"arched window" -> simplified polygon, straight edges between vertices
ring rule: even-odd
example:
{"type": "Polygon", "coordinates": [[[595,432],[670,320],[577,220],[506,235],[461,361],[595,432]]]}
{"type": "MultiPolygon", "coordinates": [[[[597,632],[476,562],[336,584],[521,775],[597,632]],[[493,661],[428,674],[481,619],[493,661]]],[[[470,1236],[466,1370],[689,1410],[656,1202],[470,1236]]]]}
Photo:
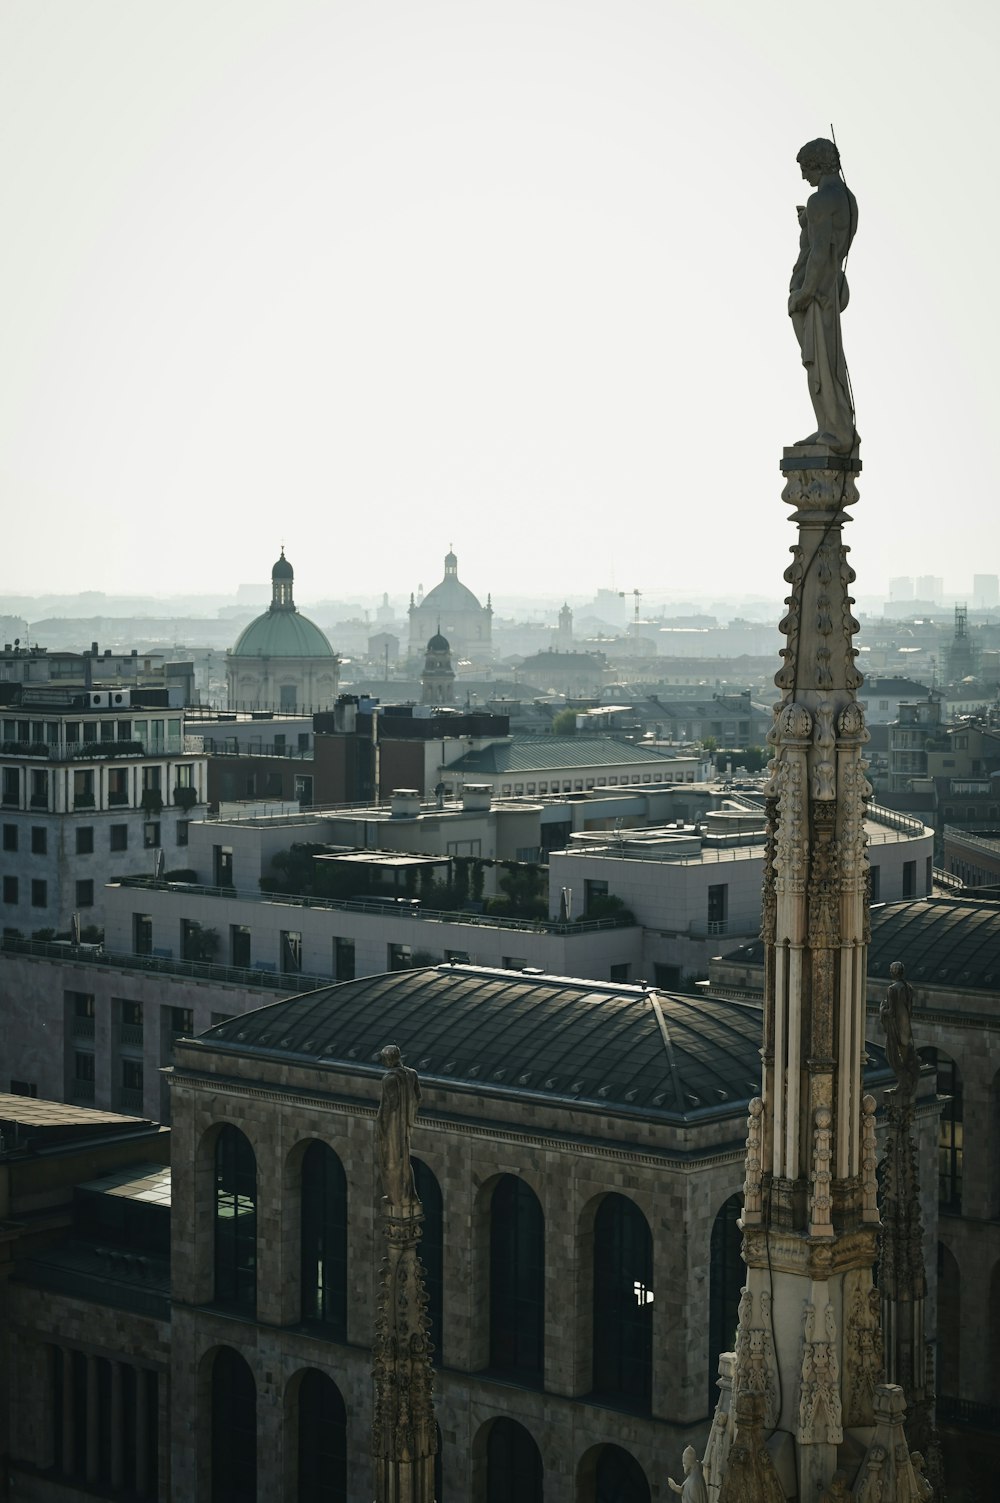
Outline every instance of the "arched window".
{"type": "Polygon", "coordinates": [[[650,1489],[643,1469],[631,1454],[616,1445],[610,1444],[601,1447],[596,1461],[594,1503],[650,1503],[650,1489]]]}
{"type": "Polygon", "coordinates": [[[433,1173],[423,1161],[413,1158],[412,1163],[415,1187],[423,1206],[424,1214],[423,1232],[419,1248],[428,1296],[428,1315],[430,1323],[430,1339],[434,1347],[433,1358],[436,1364],[442,1363],[443,1253],[443,1207],[440,1187],[433,1173]]]}
{"type": "Polygon", "coordinates": [[[716,1353],[733,1350],[738,1319],[740,1295],[746,1278],[746,1268],[741,1255],[741,1233],[737,1223],[742,1205],[742,1195],[737,1193],[728,1198],[719,1211],[713,1225],[710,1250],[710,1273],[708,1406],[711,1414],[718,1399],[716,1353]]]}
{"type": "Polygon", "coordinates": [[[957,1214],[961,1214],[964,1138],[962,1087],[958,1068],[954,1060],[943,1051],[933,1047],[924,1047],[919,1052],[924,1061],[935,1065],[937,1073],[937,1090],[939,1094],[949,1097],[942,1109],[939,1121],[938,1159],[938,1200],[941,1209],[957,1214]]]}
{"type": "Polygon", "coordinates": [[[330,1377],[314,1368],[302,1374],[298,1392],[298,1503],[347,1503],[346,1409],[340,1391],[330,1377]]]}
{"type": "Polygon", "coordinates": [[[301,1318],[305,1322],[323,1325],[333,1338],[346,1339],[347,1231],[347,1201],[346,1176],[338,1156],[325,1144],[317,1140],[310,1144],[302,1160],[301,1195],[301,1318]]]}
{"type": "Polygon", "coordinates": [[[937,1383],[938,1394],[943,1399],[955,1399],[959,1397],[959,1379],[961,1364],[960,1334],[961,1328],[960,1299],[960,1271],[955,1257],[942,1241],[938,1244],[937,1383]]]}
{"type": "Polygon", "coordinates": [[[490,1367],[525,1382],[541,1384],[543,1377],[544,1349],[544,1220],[540,1203],[531,1188],[522,1180],[506,1174],[498,1180],[492,1195],[490,1234],[490,1367]]]}
{"type": "Polygon", "coordinates": [[[216,1196],[215,1215],[215,1302],[248,1313],[254,1313],[256,1304],[256,1164],[254,1152],[246,1137],[235,1127],[227,1125],[220,1130],[215,1149],[216,1196]]]}
{"type": "Polygon", "coordinates": [[[492,1424],[487,1441],[487,1474],[486,1503],[543,1503],[543,1475],[541,1458],[537,1445],[528,1431],[515,1421],[501,1417],[492,1424]]]}
{"type": "Polygon", "coordinates": [[[257,1487],[256,1387],[253,1376],[247,1362],[231,1348],[223,1347],[216,1354],[212,1369],[211,1466],[211,1503],[255,1503],[257,1487]]]}
{"type": "Polygon", "coordinates": [[[594,1221],[593,1296],[593,1393],[601,1399],[621,1401],[647,1411],[651,1402],[653,1296],[652,1283],[652,1237],[644,1214],[631,1200],[615,1193],[603,1198],[594,1221]]]}

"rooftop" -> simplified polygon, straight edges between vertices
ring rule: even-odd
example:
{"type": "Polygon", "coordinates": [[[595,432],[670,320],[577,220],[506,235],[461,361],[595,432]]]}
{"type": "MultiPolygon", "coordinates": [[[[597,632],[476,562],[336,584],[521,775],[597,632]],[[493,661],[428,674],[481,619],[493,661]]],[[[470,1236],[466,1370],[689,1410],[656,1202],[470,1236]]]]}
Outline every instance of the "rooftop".
{"type": "Polygon", "coordinates": [[[393,1041],[427,1084],[472,1086],[485,1095],[523,1094],[674,1121],[730,1113],[759,1091],[762,1011],[755,1003],[661,993],[644,988],[462,965],[449,965],[362,978],[279,1002],[212,1028],[191,1045],[339,1067],[380,1076],[379,1051],[393,1041]]]}
{"type": "Polygon", "coordinates": [[[507,741],[471,751],[448,765],[448,773],[543,773],[556,769],[575,767],[619,766],[631,764],[670,763],[675,758],[650,748],[608,738],[573,735],[564,737],[549,736],[507,741]]]}

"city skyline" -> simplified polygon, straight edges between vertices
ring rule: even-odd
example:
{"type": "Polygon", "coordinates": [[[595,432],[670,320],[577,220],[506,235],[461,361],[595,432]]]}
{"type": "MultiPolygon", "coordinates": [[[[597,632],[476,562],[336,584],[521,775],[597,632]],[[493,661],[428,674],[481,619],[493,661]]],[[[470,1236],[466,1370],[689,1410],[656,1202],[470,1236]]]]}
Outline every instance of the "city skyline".
{"type": "Polygon", "coordinates": [[[810,419],[795,339],[779,318],[796,244],[797,146],[835,126],[849,180],[863,206],[844,333],[860,410],[867,488],[850,541],[862,566],[858,595],[878,593],[890,576],[921,573],[932,545],[936,574],[970,576],[984,508],[974,434],[997,407],[993,303],[955,299],[957,268],[967,289],[987,286],[998,209],[979,189],[981,145],[992,136],[997,14],[981,2],[916,19],[902,4],[842,6],[832,35],[826,17],[769,3],[712,7],[510,4],[501,12],[437,1],[374,11],[360,4],[180,4],[153,12],[106,0],[81,8],[43,1],[5,11],[0,66],[7,126],[0,149],[9,231],[0,250],[0,310],[7,337],[0,398],[0,484],[7,520],[3,594],[93,589],[171,594],[261,578],[284,539],[305,601],[343,594],[358,572],[394,594],[432,584],[449,538],[476,593],[548,593],[554,578],[651,592],[678,577],[692,594],[780,593],[781,519],[768,506],[767,476],[810,419]]]}

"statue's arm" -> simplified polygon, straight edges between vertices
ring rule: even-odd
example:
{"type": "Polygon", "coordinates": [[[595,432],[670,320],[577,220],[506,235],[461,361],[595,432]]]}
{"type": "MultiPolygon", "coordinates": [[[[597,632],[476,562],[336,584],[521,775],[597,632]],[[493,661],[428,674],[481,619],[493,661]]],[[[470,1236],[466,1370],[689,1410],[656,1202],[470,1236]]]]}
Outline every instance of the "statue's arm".
{"type": "Polygon", "coordinates": [[[836,234],[836,204],[828,193],[818,192],[811,196],[806,206],[807,234],[808,249],[796,265],[789,311],[802,311],[824,290],[833,266],[840,266],[835,254],[836,234]]]}

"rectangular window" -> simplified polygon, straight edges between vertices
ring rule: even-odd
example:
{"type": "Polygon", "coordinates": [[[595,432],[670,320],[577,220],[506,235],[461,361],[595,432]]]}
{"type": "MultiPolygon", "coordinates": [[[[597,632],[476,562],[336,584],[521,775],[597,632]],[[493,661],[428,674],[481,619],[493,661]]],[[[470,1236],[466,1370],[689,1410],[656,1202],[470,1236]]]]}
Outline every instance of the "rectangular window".
{"type": "Polygon", "coordinates": [[[94,849],[94,830],[92,826],[78,826],[75,832],[76,855],[92,854],[94,849]]]}
{"type": "Polygon", "coordinates": [[[186,820],[178,820],[176,824],[176,844],[179,846],[187,846],[189,842],[189,831],[190,821],[186,820]]]}
{"type": "Polygon", "coordinates": [[[387,948],[388,970],[393,971],[399,971],[411,968],[411,951],[410,945],[390,943],[387,948]]]}
{"type": "Polygon", "coordinates": [[[18,891],[19,885],[17,876],[4,876],[2,885],[3,893],[3,903],[13,905],[18,903],[18,891]]]}
{"type": "Polygon", "coordinates": [[[20,803],[20,772],[19,768],[5,767],[2,770],[2,805],[10,807],[18,807],[20,803]]]}
{"type": "Polygon", "coordinates": [[[584,911],[586,915],[591,915],[595,908],[599,910],[603,907],[603,902],[608,896],[608,882],[603,880],[584,879],[584,911]]]}
{"type": "Polygon", "coordinates": [[[280,970],[285,973],[296,974],[302,971],[302,936],[300,931],[281,931],[280,948],[280,970]]]}
{"type": "Polygon", "coordinates": [[[233,848],[216,844],[213,848],[213,879],[215,887],[230,887],[234,886],[233,877],[233,848]]]}
{"type": "Polygon", "coordinates": [[[137,955],[151,955],[153,944],[153,923],[152,916],[147,914],[133,913],[133,952],[137,955]]]}
{"type": "Polygon", "coordinates": [[[10,1086],[10,1094],[34,1098],[37,1098],[38,1093],[37,1084],[33,1082],[29,1082],[15,1079],[11,1079],[10,1086]]]}
{"type": "Polygon", "coordinates": [[[872,865],[870,869],[870,886],[871,902],[875,903],[880,900],[880,869],[878,865],[872,865]]]}
{"type": "Polygon", "coordinates": [[[176,767],[175,772],[176,781],[175,787],[189,789],[193,788],[193,769],[192,764],[181,764],[176,767]]]}
{"type": "Polygon", "coordinates": [[[2,847],[4,851],[11,852],[17,852],[18,848],[18,826],[11,824],[3,824],[3,836],[2,847]]]}
{"type": "Polygon", "coordinates": [[[47,882],[42,879],[33,879],[31,883],[31,906],[44,909],[47,905],[47,882]]]}
{"type": "Polygon", "coordinates": [[[143,1085],[143,1067],[142,1062],[124,1057],[121,1061],[121,1081],[123,1089],[128,1092],[133,1092],[141,1096],[143,1085]]]}
{"type": "Polygon", "coordinates": [[[74,770],[73,777],[73,800],[74,808],[95,808],[94,783],[94,773],[92,769],[74,770]]]}
{"type": "Polygon", "coordinates": [[[76,903],[76,908],[83,908],[93,906],[94,898],[94,883],[92,879],[77,880],[75,885],[76,903]]]}
{"type": "Polygon", "coordinates": [[[445,961],[457,964],[470,964],[470,953],[464,950],[445,949],[445,961]]]}
{"type": "Polygon", "coordinates": [[[92,1082],[96,1079],[95,1064],[95,1055],[89,1051],[76,1051],[74,1055],[74,1067],[76,1080],[84,1082],[92,1082]]]}
{"type": "Polygon", "coordinates": [[[728,913],[728,884],[715,884],[708,887],[708,928],[710,934],[721,934],[726,932],[728,913]]]}
{"type": "Polygon", "coordinates": [[[114,824],[110,826],[109,835],[110,851],[115,852],[128,850],[128,826],[124,824],[114,824]]]}
{"type": "Polygon", "coordinates": [[[149,849],[160,847],[161,842],[160,825],[160,821],[146,821],[143,826],[143,838],[144,848],[149,849]]]}
{"type": "Polygon", "coordinates": [[[142,766],[142,792],[162,792],[162,768],[158,765],[142,766]]]}
{"type": "Polygon", "coordinates": [[[108,783],[108,801],[109,807],[119,807],[127,805],[129,801],[128,774],[128,768],[110,768],[107,773],[108,783]]]}
{"type": "Polygon", "coordinates": [[[355,942],[350,939],[335,937],[333,941],[334,959],[334,976],[337,981],[347,981],[355,979],[355,942]]]}
{"type": "Polygon", "coordinates": [[[626,983],[629,981],[630,963],[620,963],[610,965],[609,978],[612,982],[621,983],[626,983]]]}
{"type": "Polygon", "coordinates": [[[238,925],[230,925],[230,944],[231,964],[235,967],[246,969],[251,968],[251,931],[248,926],[238,925]]]}
{"type": "Polygon", "coordinates": [[[35,808],[47,809],[49,796],[49,775],[47,770],[32,769],[30,787],[30,807],[35,808]]]}
{"type": "Polygon", "coordinates": [[[170,1024],[171,1032],[174,1037],[192,1037],[194,1032],[193,1009],[170,1007],[170,1024]]]}
{"type": "Polygon", "coordinates": [[[32,854],[39,855],[43,855],[47,854],[47,830],[45,827],[33,826],[31,830],[31,848],[32,854]]]}
{"type": "Polygon", "coordinates": [[[142,1002],[129,999],[117,999],[120,1010],[120,1020],[123,1026],[142,1028],[143,1022],[142,1002]]]}
{"type": "Polygon", "coordinates": [[[916,861],[906,861],[903,865],[902,894],[904,898],[914,897],[916,893],[916,861]]]}

